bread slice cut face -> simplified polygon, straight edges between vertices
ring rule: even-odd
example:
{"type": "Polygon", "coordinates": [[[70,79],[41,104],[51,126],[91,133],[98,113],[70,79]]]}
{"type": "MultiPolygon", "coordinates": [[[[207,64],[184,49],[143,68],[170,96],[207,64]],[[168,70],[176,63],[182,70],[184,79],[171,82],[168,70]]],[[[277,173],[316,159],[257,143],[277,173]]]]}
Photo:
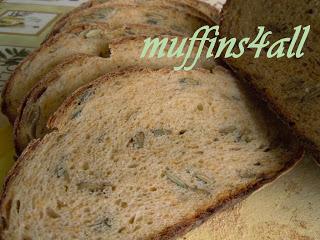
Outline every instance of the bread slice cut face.
{"type": "Polygon", "coordinates": [[[238,82],[225,70],[219,67],[211,72],[204,70],[193,70],[188,72],[167,70],[137,70],[107,75],[81,88],[68,98],[50,120],[49,125],[54,130],[42,139],[34,142],[22,154],[6,183],[0,206],[1,225],[0,236],[4,239],[125,239],[166,239],[174,237],[187,230],[229,200],[249,192],[276,177],[295,163],[301,157],[301,150],[294,140],[272,116],[269,112],[264,112],[255,99],[251,99],[238,82]]]}

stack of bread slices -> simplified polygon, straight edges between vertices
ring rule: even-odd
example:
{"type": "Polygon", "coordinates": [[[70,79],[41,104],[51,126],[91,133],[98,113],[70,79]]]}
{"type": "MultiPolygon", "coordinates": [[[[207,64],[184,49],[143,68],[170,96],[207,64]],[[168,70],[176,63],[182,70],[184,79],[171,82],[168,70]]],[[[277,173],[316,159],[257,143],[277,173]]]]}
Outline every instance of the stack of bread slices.
{"type": "MultiPolygon", "coordinates": [[[[204,3],[191,0],[140,0],[112,1],[94,0],[74,10],[59,21],[48,38],[40,48],[19,65],[7,84],[3,94],[3,110],[14,125],[14,129],[17,152],[21,154],[6,181],[0,204],[0,239],[24,240],[47,239],[124,239],[168,239],[177,237],[200,223],[224,204],[247,194],[275,178],[301,158],[302,149],[282,124],[236,79],[227,70],[202,56],[195,69],[190,71],[172,71],[173,67],[181,62],[182,58],[139,58],[146,37],[179,38],[190,36],[203,25],[214,25],[218,17],[216,9],[204,3]]],[[[195,46],[193,56],[198,52],[195,46]]]]}

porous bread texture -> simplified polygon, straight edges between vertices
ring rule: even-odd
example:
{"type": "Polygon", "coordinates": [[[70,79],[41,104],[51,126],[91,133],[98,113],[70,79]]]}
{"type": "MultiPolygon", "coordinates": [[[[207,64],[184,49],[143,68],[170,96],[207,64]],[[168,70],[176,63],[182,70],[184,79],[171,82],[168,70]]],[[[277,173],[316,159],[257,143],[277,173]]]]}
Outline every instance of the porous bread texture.
{"type": "Polygon", "coordinates": [[[206,3],[200,1],[186,0],[130,0],[94,0],[89,2],[88,2],[71,11],[66,14],[57,22],[53,28],[53,32],[57,31],[68,19],[74,15],[79,13],[85,9],[105,3],[112,4],[117,3],[115,4],[136,5],[140,5],[161,6],[167,6],[175,8],[180,11],[182,11],[195,16],[202,18],[211,24],[218,23],[219,21],[219,14],[217,9],[210,5],[206,3]]]}
{"type": "Polygon", "coordinates": [[[251,190],[272,179],[298,159],[301,152],[290,136],[282,135],[284,128],[270,117],[270,113],[264,114],[255,100],[251,101],[232,76],[222,69],[217,69],[212,72],[201,70],[195,70],[188,72],[179,72],[163,69],[158,71],[143,70],[105,76],[79,90],[67,100],[50,121],[50,127],[56,130],[30,145],[18,161],[7,182],[1,202],[0,215],[2,220],[1,237],[5,239],[118,239],[168,239],[177,235],[196,223],[205,215],[212,212],[226,201],[251,190]],[[279,142],[280,135],[286,139],[279,142]]]}
{"type": "Polygon", "coordinates": [[[172,35],[180,35],[180,34],[169,29],[145,25],[125,25],[118,28],[114,27],[109,27],[102,24],[87,24],[77,26],[76,28],[64,33],[59,34],[45,43],[36,51],[30,55],[23,61],[17,67],[7,82],[2,94],[3,98],[2,107],[3,112],[8,116],[9,120],[13,123],[18,113],[20,104],[21,104],[24,98],[37,82],[41,80],[43,76],[49,72],[57,65],[62,62],[67,58],[76,54],[87,54],[96,56],[107,57],[109,56],[108,47],[110,41],[128,36],[142,35],[146,36],[167,34],[172,35]]]}
{"type": "MultiPolygon", "coordinates": [[[[185,56],[180,57],[166,58],[148,57],[140,58],[141,53],[144,46],[144,41],[146,37],[141,36],[137,37],[132,37],[109,43],[110,58],[103,58],[98,56],[78,55],[72,57],[51,70],[30,92],[25,99],[15,123],[14,132],[17,153],[21,153],[22,151],[32,139],[42,137],[47,131],[46,124],[48,119],[57,109],[66,98],[68,96],[79,87],[107,73],[113,72],[135,67],[139,68],[146,67],[153,69],[170,68],[181,65],[185,56]]],[[[215,65],[215,61],[211,59],[206,60],[205,52],[204,50],[195,68],[213,69],[215,65]]],[[[178,38],[178,47],[184,38],[171,36],[166,36],[159,36],[160,40],[167,38],[169,42],[173,39],[178,38]]],[[[198,45],[195,44],[188,64],[193,62],[198,51],[198,45]]],[[[187,44],[182,51],[187,52],[189,46],[187,44]]],[[[170,46],[166,46],[164,53],[168,52],[170,46]]]]}
{"type": "Polygon", "coordinates": [[[166,27],[175,31],[185,33],[188,35],[192,35],[196,30],[204,25],[210,24],[207,20],[176,9],[171,6],[155,5],[150,4],[144,5],[140,5],[109,3],[105,3],[85,9],[78,13],[72,15],[68,18],[56,25],[51,35],[64,31],[78,24],[87,23],[107,23],[115,27],[120,27],[129,22],[133,24],[146,24],[166,27]]]}
{"type": "Polygon", "coordinates": [[[302,28],[311,24],[311,30],[307,41],[303,49],[304,55],[302,58],[279,58],[267,59],[265,51],[262,51],[262,57],[254,59],[252,51],[246,51],[245,54],[238,59],[224,59],[240,77],[241,76],[249,82],[281,117],[286,123],[292,127],[301,138],[315,152],[319,154],[320,142],[320,67],[319,57],[320,53],[319,45],[320,41],[318,34],[320,30],[320,8],[319,1],[315,0],[294,0],[290,1],[286,0],[259,0],[253,1],[245,0],[233,1],[229,0],[223,11],[221,29],[223,36],[240,38],[247,37],[255,37],[257,26],[266,26],[266,30],[271,30],[273,34],[268,40],[274,42],[285,37],[292,37],[294,32],[293,28],[302,25],[302,28]]]}

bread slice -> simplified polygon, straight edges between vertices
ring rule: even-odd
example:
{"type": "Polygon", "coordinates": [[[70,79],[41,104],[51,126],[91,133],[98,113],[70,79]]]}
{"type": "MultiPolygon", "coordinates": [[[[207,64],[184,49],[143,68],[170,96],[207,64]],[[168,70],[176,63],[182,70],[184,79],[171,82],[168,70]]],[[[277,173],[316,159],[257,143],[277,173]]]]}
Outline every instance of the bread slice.
{"type": "Polygon", "coordinates": [[[108,46],[110,41],[120,38],[128,36],[142,35],[146,36],[155,35],[162,35],[166,34],[171,35],[179,35],[179,33],[162,28],[146,25],[125,25],[118,28],[114,28],[101,24],[85,24],[77,27],[63,34],[59,34],[42,45],[39,49],[22,61],[11,76],[2,92],[3,98],[2,108],[4,113],[8,116],[11,122],[15,120],[20,105],[27,94],[38,81],[55,66],[74,54],[86,54],[104,57],[109,57],[109,50],[108,46]]]}
{"type": "MultiPolygon", "coordinates": [[[[320,47],[320,40],[318,36],[320,29],[319,18],[320,6],[318,1],[296,0],[289,1],[285,0],[272,0],[268,1],[260,0],[255,1],[243,0],[228,2],[223,11],[222,32],[224,36],[231,37],[235,37],[240,39],[245,36],[250,37],[256,37],[256,26],[266,26],[266,30],[270,30],[274,33],[270,38],[271,43],[276,41],[285,37],[292,37],[294,32],[294,28],[300,25],[303,27],[311,25],[311,30],[307,41],[303,49],[304,55],[302,58],[289,58],[285,57],[277,59],[267,59],[265,51],[262,51],[262,57],[254,60],[252,51],[247,51],[243,56],[238,59],[227,59],[225,60],[234,70],[237,74],[247,80],[261,95],[280,116],[291,126],[313,151],[319,153],[320,145],[320,117],[319,113],[320,107],[320,70],[319,65],[320,47]]],[[[294,51],[298,50],[296,45],[294,51]]]]}
{"type": "Polygon", "coordinates": [[[152,1],[130,0],[93,0],[85,3],[64,15],[59,21],[55,24],[54,29],[58,29],[60,25],[73,15],[79,13],[85,9],[105,3],[129,4],[142,5],[150,5],[157,6],[155,5],[169,6],[196,16],[204,19],[210,23],[219,23],[219,13],[217,9],[209,4],[202,1],[186,0],[156,0],[152,1]]]}
{"type": "MultiPolygon", "coordinates": [[[[48,118],[54,113],[64,100],[68,96],[79,87],[95,79],[104,74],[135,67],[146,67],[154,69],[167,68],[172,68],[175,66],[180,66],[184,59],[184,56],[177,58],[140,58],[141,50],[144,46],[145,37],[131,37],[109,44],[109,51],[111,54],[109,58],[103,58],[98,56],[80,55],[73,56],[51,70],[29,93],[21,107],[19,115],[16,120],[14,131],[17,152],[20,153],[32,139],[41,137],[47,132],[46,125],[48,118]]],[[[215,63],[213,59],[206,60],[205,51],[196,67],[210,69],[214,69],[215,63]]],[[[196,45],[189,61],[193,61],[198,51],[198,46],[196,45]]],[[[161,36],[160,39],[167,38],[170,40],[176,38],[172,36],[161,36]]],[[[165,52],[168,52],[170,46],[166,46],[165,52]]],[[[184,52],[187,52],[188,48],[186,44],[184,52]]],[[[178,42],[182,42],[182,38],[178,38],[178,42]]]]}
{"type": "Polygon", "coordinates": [[[274,178],[282,171],[297,161],[301,154],[300,148],[294,143],[294,139],[284,132],[285,128],[272,118],[269,112],[264,114],[255,100],[251,101],[234,78],[224,70],[218,68],[211,72],[203,70],[195,70],[187,72],[162,69],[158,71],[143,70],[105,76],[79,90],[64,103],[51,120],[49,126],[55,130],[28,147],[20,158],[7,181],[1,202],[0,213],[2,222],[1,235],[3,239],[125,239],[168,239],[183,232],[230,199],[249,192],[274,178]]]}
{"type": "Polygon", "coordinates": [[[167,6],[148,4],[141,5],[119,4],[110,2],[112,3],[108,3],[102,4],[83,10],[80,12],[72,15],[64,21],[59,22],[54,28],[51,35],[64,31],[78,24],[87,23],[107,23],[111,26],[116,27],[120,27],[127,23],[136,24],[149,24],[149,25],[165,27],[175,31],[185,33],[188,35],[192,35],[199,28],[205,25],[212,24],[206,20],[169,6],[167,6]]]}

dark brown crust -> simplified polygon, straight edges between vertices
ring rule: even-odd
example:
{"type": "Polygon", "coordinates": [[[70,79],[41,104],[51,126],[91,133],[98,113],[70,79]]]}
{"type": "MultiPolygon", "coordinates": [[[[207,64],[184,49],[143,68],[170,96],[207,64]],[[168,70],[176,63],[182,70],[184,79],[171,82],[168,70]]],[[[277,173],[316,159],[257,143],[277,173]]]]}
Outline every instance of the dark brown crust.
{"type": "MultiPolygon", "coordinates": [[[[320,150],[318,146],[310,139],[297,129],[293,119],[290,116],[290,114],[285,112],[285,110],[280,107],[277,102],[272,100],[272,97],[262,90],[255,85],[252,80],[253,78],[244,71],[238,68],[232,66],[227,59],[220,59],[226,63],[227,67],[239,78],[249,86],[255,94],[267,104],[270,110],[272,110],[278,116],[281,121],[291,129],[292,129],[294,134],[307,149],[310,150],[316,161],[320,162],[320,150]]],[[[224,29],[225,15],[229,8],[232,0],[227,0],[226,4],[225,4],[221,14],[220,20],[221,32],[224,36],[224,29]]]]}
{"type": "MultiPolygon", "coordinates": [[[[173,239],[190,230],[223,207],[231,201],[248,196],[251,193],[266,184],[278,178],[281,174],[294,166],[303,156],[304,150],[298,147],[295,152],[290,155],[289,159],[283,167],[283,168],[278,171],[274,174],[269,174],[272,176],[264,175],[257,177],[256,181],[245,187],[237,189],[234,191],[221,194],[221,200],[213,206],[201,210],[189,218],[173,226],[169,227],[160,233],[147,238],[149,239],[162,240],[173,239]]],[[[50,119],[48,122],[48,127],[52,129],[57,129],[57,121],[69,111],[77,101],[77,100],[86,90],[95,88],[105,81],[110,81],[117,76],[125,76],[135,72],[145,73],[146,72],[160,72],[167,73],[173,71],[169,69],[154,70],[146,69],[131,69],[131,70],[115,73],[107,74],[93,82],[80,88],[69,97],[59,109],[50,119]]],[[[2,211],[3,203],[11,183],[20,171],[23,162],[27,160],[29,155],[41,144],[43,140],[37,140],[27,147],[27,148],[19,159],[14,168],[10,173],[5,182],[4,189],[0,201],[0,209],[2,211]]],[[[209,72],[208,70],[200,69],[199,71],[209,72]]]]}

